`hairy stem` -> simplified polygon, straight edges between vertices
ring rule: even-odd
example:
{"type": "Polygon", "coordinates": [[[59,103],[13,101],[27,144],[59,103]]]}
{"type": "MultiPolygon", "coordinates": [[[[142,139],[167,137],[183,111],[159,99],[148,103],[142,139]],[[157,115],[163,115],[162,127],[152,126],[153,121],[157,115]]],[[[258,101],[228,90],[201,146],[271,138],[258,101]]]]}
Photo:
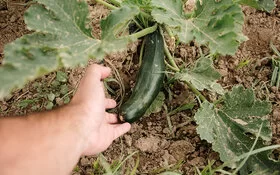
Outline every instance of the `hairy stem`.
{"type": "Polygon", "coordinates": [[[143,11],[140,11],[140,14],[147,19],[151,19],[153,17],[151,15],[143,11]]]}
{"type": "Polygon", "coordinates": [[[144,51],[145,41],[146,38],[144,38],[144,39],[141,46],[139,60],[139,65],[143,64],[142,63],[142,60],[144,51]]]}
{"type": "Polygon", "coordinates": [[[172,70],[176,72],[178,72],[178,69],[177,69],[169,64],[165,59],[164,62],[165,60],[165,65],[172,70]]]}
{"type": "MultiPolygon", "coordinates": [[[[164,50],[167,57],[171,65],[167,64],[166,65],[171,69],[176,72],[180,72],[180,70],[176,63],[175,62],[174,58],[171,54],[169,50],[165,41],[164,39],[164,50]]],[[[185,82],[192,91],[193,93],[197,95],[202,102],[206,101],[206,99],[191,83],[187,81],[185,81],[185,82]]],[[[163,33],[162,28],[160,28],[161,33],[163,33]]]]}
{"type": "Polygon", "coordinates": [[[164,27],[168,34],[172,39],[175,38],[174,35],[171,30],[169,26],[165,25],[164,26],[164,27]]]}
{"type": "Polygon", "coordinates": [[[107,7],[108,8],[114,10],[119,8],[117,7],[102,0],[96,0],[96,2],[101,4],[107,7]]]}
{"type": "Polygon", "coordinates": [[[120,3],[118,1],[114,0],[109,0],[110,3],[116,6],[120,6],[120,3]]]}
{"type": "Polygon", "coordinates": [[[164,42],[164,51],[169,61],[173,68],[174,67],[176,70],[176,72],[179,72],[180,70],[176,63],[175,62],[175,61],[169,50],[165,41],[164,42]]]}
{"type": "Polygon", "coordinates": [[[133,21],[138,27],[139,28],[142,30],[144,29],[139,23],[136,19],[135,17],[133,20],[133,21]]]}
{"type": "MultiPolygon", "coordinates": [[[[180,70],[176,63],[175,62],[175,61],[169,50],[165,41],[164,39],[164,50],[165,54],[169,61],[172,67],[174,67],[176,70],[176,72],[179,72],[180,70]]],[[[160,31],[163,37],[163,31],[161,27],[160,26],[160,31]]]]}
{"type": "Polygon", "coordinates": [[[222,97],[220,98],[213,102],[213,103],[215,106],[223,102],[224,100],[224,98],[222,97]]]}
{"type": "Polygon", "coordinates": [[[185,82],[195,95],[197,95],[202,102],[207,101],[207,100],[201,93],[201,92],[196,89],[190,82],[186,81],[185,82]]]}
{"type": "Polygon", "coordinates": [[[153,33],[155,30],[156,32],[156,30],[158,26],[156,23],[154,26],[146,28],[142,30],[141,31],[130,35],[131,37],[140,38],[147,35],[148,34],[153,33]]]}

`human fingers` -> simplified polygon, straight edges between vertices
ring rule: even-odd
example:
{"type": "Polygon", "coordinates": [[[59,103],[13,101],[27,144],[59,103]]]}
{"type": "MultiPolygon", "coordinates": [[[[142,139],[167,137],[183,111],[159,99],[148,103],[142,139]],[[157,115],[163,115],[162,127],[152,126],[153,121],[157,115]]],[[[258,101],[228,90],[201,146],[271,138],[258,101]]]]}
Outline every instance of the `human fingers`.
{"type": "Polygon", "coordinates": [[[107,98],[106,100],[105,98],[105,107],[106,109],[110,109],[115,108],[117,104],[115,100],[107,98]]]}
{"type": "Polygon", "coordinates": [[[85,77],[90,77],[94,79],[99,81],[103,79],[104,79],[110,75],[111,71],[111,69],[107,67],[102,66],[97,64],[92,64],[94,65],[89,65],[87,69],[87,71],[85,77]]]}
{"type": "Polygon", "coordinates": [[[95,65],[90,65],[87,69],[87,70],[83,78],[80,83],[79,87],[76,93],[77,94],[79,94],[77,96],[81,98],[81,96],[84,98],[93,97],[93,95],[96,101],[100,101],[104,96],[103,87],[104,89],[103,84],[101,81],[103,79],[108,76],[109,76],[111,70],[110,69],[110,68],[94,64],[95,65]]]}
{"type": "Polygon", "coordinates": [[[110,124],[114,124],[118,123],[118,119],[116,114],[114,114],[106,113],[105,117],[107,122],[110,124]]]}
{"type": "Polygon", "coordinates": [[[122,123],[124,124],[120,124],[113,126],[115,127],[114,130],[114,139],[116,139],[130,130],[131,126],[131,124],[127,123],[122,123]]]}

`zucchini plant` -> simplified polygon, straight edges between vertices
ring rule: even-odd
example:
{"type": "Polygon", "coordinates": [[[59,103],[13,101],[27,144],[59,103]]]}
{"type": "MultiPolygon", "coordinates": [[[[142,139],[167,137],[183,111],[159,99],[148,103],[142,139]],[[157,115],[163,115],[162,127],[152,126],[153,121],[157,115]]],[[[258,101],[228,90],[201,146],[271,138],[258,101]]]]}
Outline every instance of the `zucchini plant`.
{"type": "Polygon", "coordinates": [[[234,55],[240,44],[247,39],[242,32],[244,17],[240,4],[249,5],[261,10],[271,11],[274,6],[273,0],[197,0],[193,12],[184,12],[184,1],[180,0],[96,0],[97,3],[101,3],[112,10],[108,16],[101,21],[101,39],[94,38],[91,34],[92,30],[90,24],[88,6],[85,0],[35,0],[36,2],[25,12],[25,21],[27,27],[34,32],[24,36],[5,46],[4,52],[5,56],[3,63],[0,69],[0,99],[10,94],[13,89],[23,87],[25,83],[38,77],[63,67],[85,66],[89,59],[101,60],[107,54],[125,49],[127,44],[143,37],[147,38],[145,44],[144,54],[136,85],[129,100],[121,106],[121,113],[126,121],[133,122],[143,115],[154,99],[159,93],[164,76],[164,66],[174,80],[186,83],[197,97],[200,107],[194,117],[198,125],[197,131],[201,138],[206,140],[213,145],[213,149],[219,153],[222,161],[237,160],[227,166],[233,168],[242,163],[243,167],[238,169],[240,174],[260,171],[264,174],[280,173],[280,162],[269,157],[272,152],[267,150],[263,152],[240,158],[240,156],[250,152],[252,147],[259,149],[266,146],[272,137],[272,133],[268,117],[271,110],[271,103],[256,99],[252,90],[237,86],[228,92],[216,81],[222,76],[214,69],[212,57],[217,54],[226,55],[234,55]],[[198,59],[194,67],[187,67],[183,64],[178,66],[175,59],[170,52],[161,33],[166,33],[178,43],[188,43],[194,40],[199,45],[206,45],[209,49],[209,54],[198,59]],[[218,101],[207,100],[200,91],[208,91],[217,94],[221,97],[218,101]],[[136,32],[128,34],[129,26],[136,26],[136,32]]]}

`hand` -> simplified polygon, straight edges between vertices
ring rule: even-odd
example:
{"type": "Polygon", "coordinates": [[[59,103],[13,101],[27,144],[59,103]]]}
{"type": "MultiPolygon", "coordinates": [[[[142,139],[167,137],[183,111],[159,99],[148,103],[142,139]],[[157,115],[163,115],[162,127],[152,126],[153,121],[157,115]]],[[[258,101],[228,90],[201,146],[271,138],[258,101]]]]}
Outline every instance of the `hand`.
{"type": "Polygon", "coordinates": [[[115,139],[122,135],[130,130],[131,126],[129,123],[117,124],[118,122],[117,115],[108,113],[104,110],[116,107],[116,102],[111,99],[105,98],[104,89],[102,80],[107,77],[110,73],[110,69],[96,64],[89,66],[85,75],[81,81],[79,87],[70,104],[76,106],[75,109],[82,115],[83,123],[81,127],[84,127],[85,135],[85,149],[83,153],[85,155],[92,155],[97,154],[107,149],[113,141],[115,139]]]}

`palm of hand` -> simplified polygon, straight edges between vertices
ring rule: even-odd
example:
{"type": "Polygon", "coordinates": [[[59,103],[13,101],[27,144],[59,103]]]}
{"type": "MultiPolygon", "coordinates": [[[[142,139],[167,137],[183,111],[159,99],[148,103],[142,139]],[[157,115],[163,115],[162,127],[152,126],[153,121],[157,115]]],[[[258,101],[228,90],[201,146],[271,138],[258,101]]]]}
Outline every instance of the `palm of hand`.
{"type": "Polygon", "coordinates": [[[88,140],[88,146],[86,146],[84,153],[86,155],[91,155],[99,153],[107,149],[112,142],[121,135],[127,132],[131,127],[129,123],[119,124],[118,123],[117,115],[108,113],[105,110],[116,107],[116,103],[114,100],[105,98],[103,83],[101,80],[107,77],[110,73],[110,69],[103,67],[104,66],[93,65],[88,68],[87,72],[82,80],[78,89],[72,101],[78,106],[80,106],[87,117],[86,118],[86,125],[87,131],[86,137],[88,140]]]}

